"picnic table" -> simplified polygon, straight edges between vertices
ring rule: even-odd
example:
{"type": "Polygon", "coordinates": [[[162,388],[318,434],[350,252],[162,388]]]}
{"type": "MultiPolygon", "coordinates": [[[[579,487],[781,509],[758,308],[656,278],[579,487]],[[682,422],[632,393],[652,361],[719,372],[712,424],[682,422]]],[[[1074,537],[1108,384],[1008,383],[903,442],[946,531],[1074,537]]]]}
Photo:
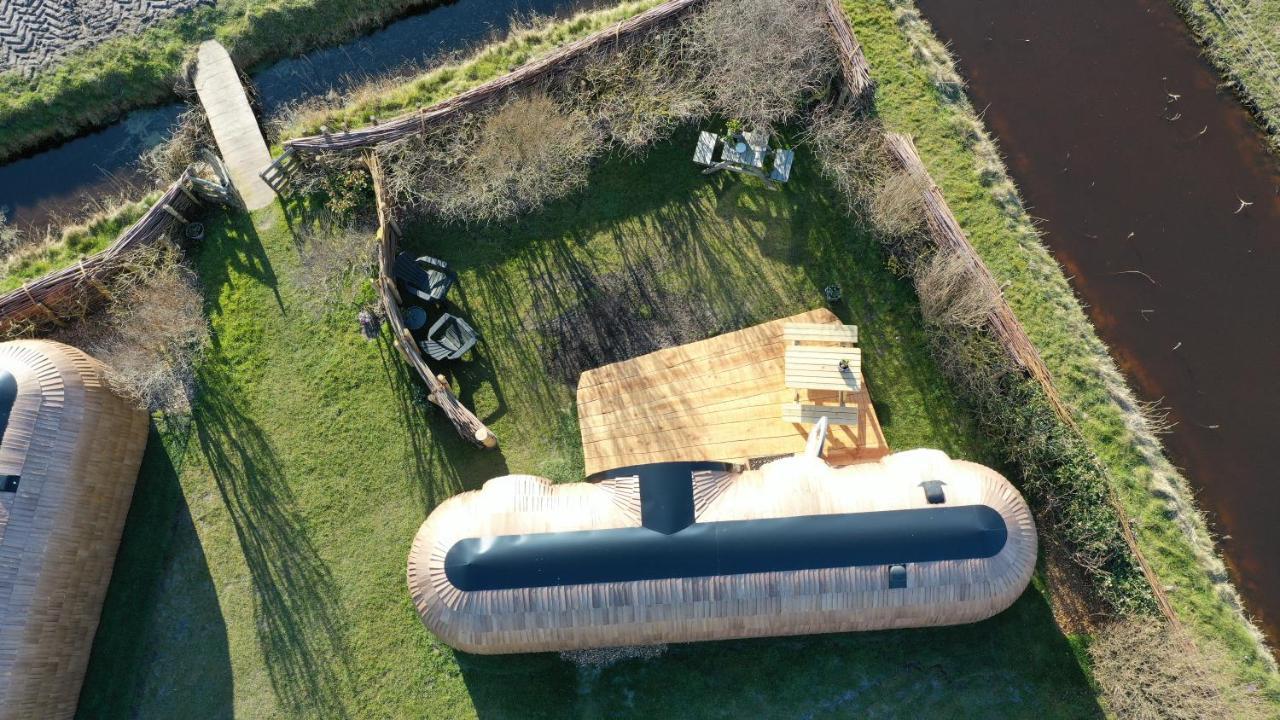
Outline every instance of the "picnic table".
{"type": "Polygon", "coordinates": [[[797,390],[797,402],[784,404],[782,409],[783,419],[794,423],[815,423],[825,416],[831,425],[858,425],[857,407],[845,405],[845,392],[861,392],[861,352],[854,345],[857,340],[857,327],[850,325],[792,323],[784,326],[783,339],[787,345],[784,352],[785,386],[797,390]],[[838,392],[839,404],[834,406],[799,402],[802,391],[838,392]]]}
{"type": "Polygon", "coordinates": [[[753,175],[762,179],[770,186],[776,182],[788,182],[794,158],[794,151],[787,149],[769,150],[767,132],[749,132],[736,136],[722,136],[704,131],[700,134],[693,158],[696,163],[707,166],[703,173],[709,174],[723,170],[728,170],[753,175]],[[772,169],[766,172],[766,163],[772,156],[772,169]],[[716,148],[720,148],[720,160],[715,160],[716,148]]]}

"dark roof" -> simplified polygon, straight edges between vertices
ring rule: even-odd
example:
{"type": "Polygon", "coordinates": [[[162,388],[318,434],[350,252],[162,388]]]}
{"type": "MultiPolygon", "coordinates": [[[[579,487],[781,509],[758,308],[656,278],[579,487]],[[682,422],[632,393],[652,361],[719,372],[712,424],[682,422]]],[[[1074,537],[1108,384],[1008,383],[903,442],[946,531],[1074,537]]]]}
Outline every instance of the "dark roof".
{"type": "Polygon", "coordinates": [[[630,475],[639,475],[644,527],[512,535],[458,540],[447,552],[444,568],[449,581],[461,591],[491,590],[867,566],[994,557],[1004,547],[1009,533],[1000,512],[985,505],[948,506],[869,512],[694,523],[691,473],[706,463],[667,463],[626,469],[630,475]]]}

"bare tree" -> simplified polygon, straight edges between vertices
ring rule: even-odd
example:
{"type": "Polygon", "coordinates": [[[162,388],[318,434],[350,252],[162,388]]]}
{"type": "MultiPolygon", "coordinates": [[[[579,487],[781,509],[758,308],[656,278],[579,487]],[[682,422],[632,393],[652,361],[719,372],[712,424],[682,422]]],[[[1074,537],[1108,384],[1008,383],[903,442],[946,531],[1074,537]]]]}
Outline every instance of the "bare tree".
{"type": "Polygon", "coordinates": [[[1117,717],[1129,720],[1199,720],[1205,718],[1234,718],[1242,720],[1267,717],[1266,709],[1256,691],[1241,686],[1229,674],[1230,663],[1224,650],[1216,645],[1194,642],[1183,632],[1154,617],[1128,617],[1101,629],[1089,650],[1095,676],[1107,706],[1117,717]]]}
{"type": "Polygon", "coordinates": [[[752,127],[761,128],[787,119],[797,111],[802,98],[824,88],[835,68],[835,56],[831,41],[819,13],[819,3],[815,0],[714,0],[691,21],[691,41],[701,56],[706,75],[705,82],[712,92],[717,108],[727,116],[740,119],[752,127]]]}

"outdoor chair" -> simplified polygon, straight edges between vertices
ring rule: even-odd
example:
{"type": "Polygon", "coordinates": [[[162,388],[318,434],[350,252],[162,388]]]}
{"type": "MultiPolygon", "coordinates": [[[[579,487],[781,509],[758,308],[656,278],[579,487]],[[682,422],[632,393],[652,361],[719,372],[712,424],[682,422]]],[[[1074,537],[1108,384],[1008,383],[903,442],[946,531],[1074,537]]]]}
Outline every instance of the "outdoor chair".
{"type": "Polygon", "coordinates": [[[787,182],[789,179],[794,158],[794,151],[787,149],[779,149],[774,152],[773,159],[773,168],[768,179],[778,182],[787,182]]]}
{"type": "Polygon", "coordinates": [[[394,265],[394,276],[408,292],[424,301],[433,303],[443,301],[449,290],[456,281],[456,273],[450,269],[445,261],[429,256],[423,256],[415,259],[406,252],[400,252],[396,257],[394,265]]]}
{"type": "Polygon", "coordinates": [[[431,327],[427,334],[427,339],[420,342],[420,346],[433,360],[452,360],[461,358],[476,342],[479,336],[469,324],[460,318],[445,312],[431,327]]]}
{"type": "Polygon", "coordinates": [[[709,166],[713,164],[713,158],[716,145],[718,141],[718,137],[713,133],[702,131],[700,134],[693,158],[694,162],[705,166],[709,166]]]}

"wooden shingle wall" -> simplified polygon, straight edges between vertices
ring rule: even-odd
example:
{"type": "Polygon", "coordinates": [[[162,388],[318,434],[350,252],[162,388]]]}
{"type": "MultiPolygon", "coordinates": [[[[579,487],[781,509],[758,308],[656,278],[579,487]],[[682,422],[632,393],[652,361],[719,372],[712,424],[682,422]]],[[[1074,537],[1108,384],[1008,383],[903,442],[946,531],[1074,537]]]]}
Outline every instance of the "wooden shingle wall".
{"type": "Polygon", "coordinates": [[[147,438],[148,416],[110,392],[100,363],[77,349],[49,341],[25,340],[0,344],[0,369],[14,375],[19,389],[0,447],[0,475],[20,475],[17,492],[0,492],[0,718],[72,718],[147,438]]]}

